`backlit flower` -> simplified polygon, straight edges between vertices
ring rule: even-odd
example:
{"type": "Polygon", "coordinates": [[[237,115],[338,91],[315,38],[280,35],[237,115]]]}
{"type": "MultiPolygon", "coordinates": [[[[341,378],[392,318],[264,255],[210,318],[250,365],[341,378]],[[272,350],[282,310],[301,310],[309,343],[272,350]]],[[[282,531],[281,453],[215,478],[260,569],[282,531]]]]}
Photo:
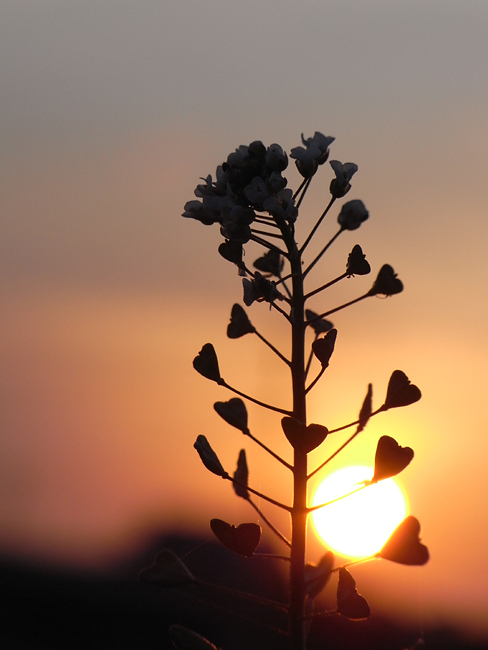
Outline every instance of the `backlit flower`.
{"type": "Polygon", "coordinates": [[[331,195],[336,198],[341,198],[351,189],[350,181],[353,175],[358,171],[358,167],[355,163],[347,162],[344,164],[337,160],[331,160],[330,164],[336,174],[336,178],[331,181],[330,188],[331,195]]]}
{"type": "Polygon", "coordinates": [[[281,146],[275,143],[269,146],[266,154],[265,163],[271,170],[279,172],[283,171],[288,165],[288,159],[287,155],[284,151],[281,146]]]}
{"type": "Polygon", "coordinates": [[[296,160],[297,169],[304,178],[309,178],[314,175],[317,169],[318,165],[322,164],[327,160],[329,153],[329,146],[336,138],[329,136],[325,136],[319,132],[315,132],[314,137],[305,139],[302,133],[301,137],[304,146],[299,146],[292,149],[289,155],[296,160]]]}
{"type": "Polygon", "coordinates": [[[239,167],[243,164],[246,157],[248,153],[248,147],[244,145],[240,145],[234,152],[228,155],[227,160],[227,164],[231,167],[239,167]]]}
{"type": "Polygon", "coordinates": [[[244,193],[248,201],[254,205],[258,205],[262,204],[265,199],[269,196],[269,191],[267,186],[263,179],[259,177],[254,177],[249,185],[244,189],[244,193]]]}

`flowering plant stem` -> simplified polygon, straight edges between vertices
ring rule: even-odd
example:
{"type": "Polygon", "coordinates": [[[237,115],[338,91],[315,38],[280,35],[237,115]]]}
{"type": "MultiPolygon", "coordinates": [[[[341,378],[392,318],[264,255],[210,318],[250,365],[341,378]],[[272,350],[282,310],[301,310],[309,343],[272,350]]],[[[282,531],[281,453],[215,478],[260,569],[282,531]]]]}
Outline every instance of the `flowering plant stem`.
{"type": "MultiPolygon", "coordinates": [[[[319,314],[305,308],[306,301],[347,277],[367,275],[371,269],[359,245],[355,245],[348,257],[345,272],[305,293],[305,281],[340,234],[357,229],[370,216],[363,203],[357,199],[344,203],[337,219],[339,229],[308,265],[304,267],[304,253],[337,199],[343,198],[351,188],[351,179],[358,168],[354,163],[329,162],[336,176],[330,183],[331,198],[300,248],[295,238],[295,224],[300,206],[319,167],[326,162],[333,138],[316,132],[313,138],[301,139],[305,147],[296,147],[290,152],[303,179],[296,193],[286,188],[287,180],[280,174],[288,166],[288,157],[278,144],[267,148],[259,141],[240,147],[218,168],[216,182],[208,175],[194,192],[202,201],[190,201],[185,206],[184,217],[198,220],[205,225],[218,224],[225,241],[218,249],[223,258],[236,265],[243,279],[244,303],[265,302],[285,318],[291,328],[291,355],[284,355],[254,327],[241,305],[234,305],[227,333],[230,339],[253,333],[291,370],[292,406],[290,410],[269,404],[246,394],[229,385],[221,376],[216,352],[210,343],[205,344],[192,364],[201,375],[254,404],[282,415],[281,427],[293,450],[293,462],[289,463],[249,432],[246,406],[239,397],[214,404],[215,410],[229,424],[239,430],[290,471],[293,477],[293,497],[291,506],[249,487],[245,449],[240,451],[236,472],[231,476],[224,468],[205,437],[201,434],[194,445],[205,467],[212,473],[232,483],[236,496],[246,499],[273,533],[289,549],[289,556],[262,553],[255,556],[289,560],[289,597],[287,606],[256,598],[257,602],[285,609],[288,615],[289,650],[306,650],[306,633],[313,617],[337,614],[355,620],[369,617],[367,601],[356,590],[355,581],[344,566],[335,568],[333,553],[328,551],[316,566],[306,563],[307,518],[309,514],[347,497],[384,478],[393,476],[406,467],[413,457],[413,450],[399,445],[393,438],[384,435],[378,443],[373,479],[342,495],[309,508],[307,491],[309,481],[363,431],[371,417],[392,408],[408,405],[420,399],[420,392],[399,369],[391,376],[384,405],[373,411],[371,383],[356,421],[330,430],[322,424],[307,424],[306,398],[325,372],[334,349],[337,330],[324,318],[371,296],[389,296],[402,292],[403,286],[390,265],[383,265],[371,289],[357,297],[319,314]],[[320,446],[328,435],[355,426],[355,432],[309,474],[307,465],[309,453],[320,446]],[[339,572],[336,611],[313,614],[314,600],[335,571],[339,572]],[[284,536],[252,500],[251,494],[290,514],[291,534],[284,536]],[[267,251],[253,264],[258,271],[252,272],[243,261],[244,246],[248,241],[261,246],[267,251]],[[315,378],[307,383],[307,377],[314,358],[322,365],[315,378]],[[305,346],[307,327],[314,337],[311,348],[305,346]],[[269,230],[254,229],[252,223],[264,226],[269,230]]],[[[406,564],[426,564],[429,552],[418,540],[420,525],[414,517],[407,517],[387,544],[375,556],[406,564]]],[[[262,529],[256,523],[246,523],[236,527],[214,518],[210,524],[218,539],[232,551],[251,558],[259,543],[262,529]]],[[[146,574],[151,581],[156,576],[166,584],[187,583],[197,580],[184,568],[174,569],[166,576],[160,565],[168,560],[165,554],[146,574]]]]}
{"type": "MultiPolygon", "coordinates": [[[[289,624],[290,646],[293,650],[301,650],[305,648],[304,611],[306,597],[304,573],[306,545],[307,505],[307,453],[297,447],[294,451],[293,476],[293,504],[291,512],[290,594],[289,607],[289,624]]],[[[306,393],[305,330],[306,326],[305,313],[305,300],[302,265],[302,257],[293,238],[283,223],[282,225],[283,238],[287,247],[292,277],[292,288],[291,311],[293,318],[291,323],[292,331],[292,346],[291,367],[293,404],[292,417],[306,425],[306,393]]]]}

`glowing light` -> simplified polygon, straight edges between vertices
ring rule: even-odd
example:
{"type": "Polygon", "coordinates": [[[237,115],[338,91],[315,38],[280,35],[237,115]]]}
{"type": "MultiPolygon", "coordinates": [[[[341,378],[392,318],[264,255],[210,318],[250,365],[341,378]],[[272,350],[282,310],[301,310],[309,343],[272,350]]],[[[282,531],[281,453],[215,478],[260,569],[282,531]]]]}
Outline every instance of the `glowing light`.
{"type": "MultiPolygon", "coordinates": [[[[326,546],[343,556],[355,558],[368,557],[379,551],[398,524],[407,516],[407,505],[402,491],[394,479],[388,479],[362,489],[354,494],[313,512],[312,518],[315,529],[326,546]]],[[[314,506],[331,501],[358,488],[362,482],[372,478],[373,468],[364,466],[353,466],[336,471],[325,479],[318,487],[314,495],[312,505],[314,506]]]]}

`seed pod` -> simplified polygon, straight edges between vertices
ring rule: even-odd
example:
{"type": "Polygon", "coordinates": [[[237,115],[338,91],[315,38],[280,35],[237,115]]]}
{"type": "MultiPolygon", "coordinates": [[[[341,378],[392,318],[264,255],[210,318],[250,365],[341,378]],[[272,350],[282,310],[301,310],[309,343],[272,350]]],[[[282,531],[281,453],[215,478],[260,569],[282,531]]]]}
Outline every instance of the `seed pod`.
{"type": "Polygon", "coordinates": [[[194,447],[197,451],[205,467],[211,472],[219,476],[224,477],[229,476],[221,464],[216,454],[211,447],[204,435],[199,435],[194,445],[194,447]]]}
{"type": "Polygon", "coordinates": [[[193,359],[193,367],[203,376],[220,384],[221,379],[217,356],[214,348],[212,344],[206,343],[202,348],[198,355],[193,359]]]}
{"type": "Polygon", "coordinates": [[[236,495],[247,500],[250,500],[250,495],[247,489],[249,473],[248,468],[245,450],[243,449],[239,452],[237,467],[233,477],[239,483],[233,483],[233,487],[236,495]]]}
{"type": "Polygon", "coordinates": [[[395,369],[391,375],[387,389],[387,393],[384,405],[383,406],[383,410],[387,410],[391,408],[406,406],[416,402],[421,399],[421,392],[417,386],[412,384],[404,372],[395,369]]]}

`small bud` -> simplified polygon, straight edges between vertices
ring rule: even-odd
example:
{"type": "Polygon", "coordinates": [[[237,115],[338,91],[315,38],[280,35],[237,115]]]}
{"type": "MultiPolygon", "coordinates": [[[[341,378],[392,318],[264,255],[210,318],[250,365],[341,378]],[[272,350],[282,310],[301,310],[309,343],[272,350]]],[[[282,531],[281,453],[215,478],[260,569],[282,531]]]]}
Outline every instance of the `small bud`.
{"type": "Polygon", "coordinates": [[[184,213],[181,215],[186,218],[192,218],[200,222],[205,225],[211,225],[219,221],[218,216],[212,211],[207,209],[205,205],[201,202],[196,200],[191,200],[185,204],[184,209],[184,213]]]}
{"type": "Polygon", "coordinates": [[[390,265],[386,264],[381,267],[381,268],[371,289],[368,293],[369,296],[378,295],[390,296],[399,293],[403,291],[403,283],[397,278],[397,274],[395,274],[393,269],[390,265]]]}
{"type": "Polygon", "coordinates": [[[227,160],[227,165],[230,167],[240,167],[243,165],[248,154],[248,147],[244,145],[240,145],[234,152],[228,155],[227,160]]]}
{"type": "Polygon", "coordinates": [[[227,329],[227,336],[232,339],[237,339],[249,333],[254,333],[255,330],[244,309],[237,303],[233,305],[231,312],[231,319],[227,329]]]}
{"type": "Polygon", "coordinates": [[[249,501],[250,497],[248,490],[247,491],[249,473],[247,463],[246,454],[244,449],[242,449],[239,454],[238,458],[237,467],[233,477],[238,483],[233,483],[233,487],[236,495],[249,501]]]}
{"type": "Polygon", "coordinates": [[[271,196],[263,202],[263,209],[276,219],[283,219],[287,221],[291,224],[295,222],[298,215],[298,209],[295,204],[295,200],[291,189],[283,189],[274,196],[271,196]]]}
{"type": "Polygon", "coordinates": [[[259,207],[266,199],[269,195],[269,191],[268,187],[263,179],[259,177],[254,177],[251,182],[244,190],[244,194],[249,202],[259,209],[259,207]]]}
{"type": "Polygon", "coordinates": [[[223,237],[228,240],[234,241],[241,244],[247,243],[251,237],[251,232],[250,225],[256,216],[253,210],[249,208],[246,209],[236,204],[231,210],[222,211],[222,224],[220,230],[223,237]]]}
{"type": "Polygon", "coordinates": [[[355,230],[359,228],[362,223],[368,219],[369,213],[366,209],[362,201],[357,199],[349,201],[344,204],[338,217],[338,222],[341,226],[343,230],[355,230]]]}
{"type": "Polygon", "coordinates": [[[248,151],[249,155],[258,158],[264,159],[266,155],[266,148],[262,141],[256,140],[249,144],[248,151]]]}
{"type": "Polygon", "coordinates": [[[227,472],[225,471],[216,454],[211,447],[204,435],[199,435],[194,445],[194,447],[197,451],[205,467],[211,472],[219,476],[224,477],[228,476],[227,472]]]}
{"type": "Polygon", "coordinates": [[[394,370],[389,381],[385,402],[383,406],[383,410],[387,410],[391,408],[406,406],[416,402],[421,399],[421,393],[419,389],[416,385],[411,384],[405,373],[400,370],[394,370]]]}
{"type": "Polygon", "coordinates": [[[284,171],[288,165],[288,158],[286,152],[284,152],[281,146],[277,144],[271,144],[268,148],[265,161],[266,165],[272,170],[278,172],[284,171]]]}
{"type": "Polygon", "coordinates": [[[318,167],[318,164],[315,158],[308,158],[304,156],[300,157],[299,150],[304,149],[301,147],[297,147],[292,150],[290,155],[296,158],[295,163],[298,171],[304,179],[308,179],[312,178],[317,171],[318,167]],[[295,153],[295,156],[292,154],[295,153]]]}
{"type": "Polygon", "coordinates": [[[346,269],[347,274],[349,277],[355,275],[365,275],[370,273],[371,268],[366,258],[365,253],[364,255],[361,248],[359,245],[355,245],[352,250],[348,257],[346,269]]]}
{"type": "Polygon", "coordinates": [[[282,191],[286,187],[287,183],[287,179],[280,174],[282,173],[274,171],[267,179],[267,183],[269,188],[272,193],[276,194],[282,191]]]}
{"type": "Polygon", "coordinates": [[[368,422],[371,416],[372,412],[372,385],[371,382],[368,386],[368,390],[365,398],[362,405],[359,416],[359,428],[361,432],[364,429],[368,422]]]}
{"type": "Polygon", "coordinates": [[[193,366],[202,376],[218,383],[222,381],[220,374],[217,357],[213,345],[207,342],[202,348],[198,355],[193,359],[193,366]]]}

